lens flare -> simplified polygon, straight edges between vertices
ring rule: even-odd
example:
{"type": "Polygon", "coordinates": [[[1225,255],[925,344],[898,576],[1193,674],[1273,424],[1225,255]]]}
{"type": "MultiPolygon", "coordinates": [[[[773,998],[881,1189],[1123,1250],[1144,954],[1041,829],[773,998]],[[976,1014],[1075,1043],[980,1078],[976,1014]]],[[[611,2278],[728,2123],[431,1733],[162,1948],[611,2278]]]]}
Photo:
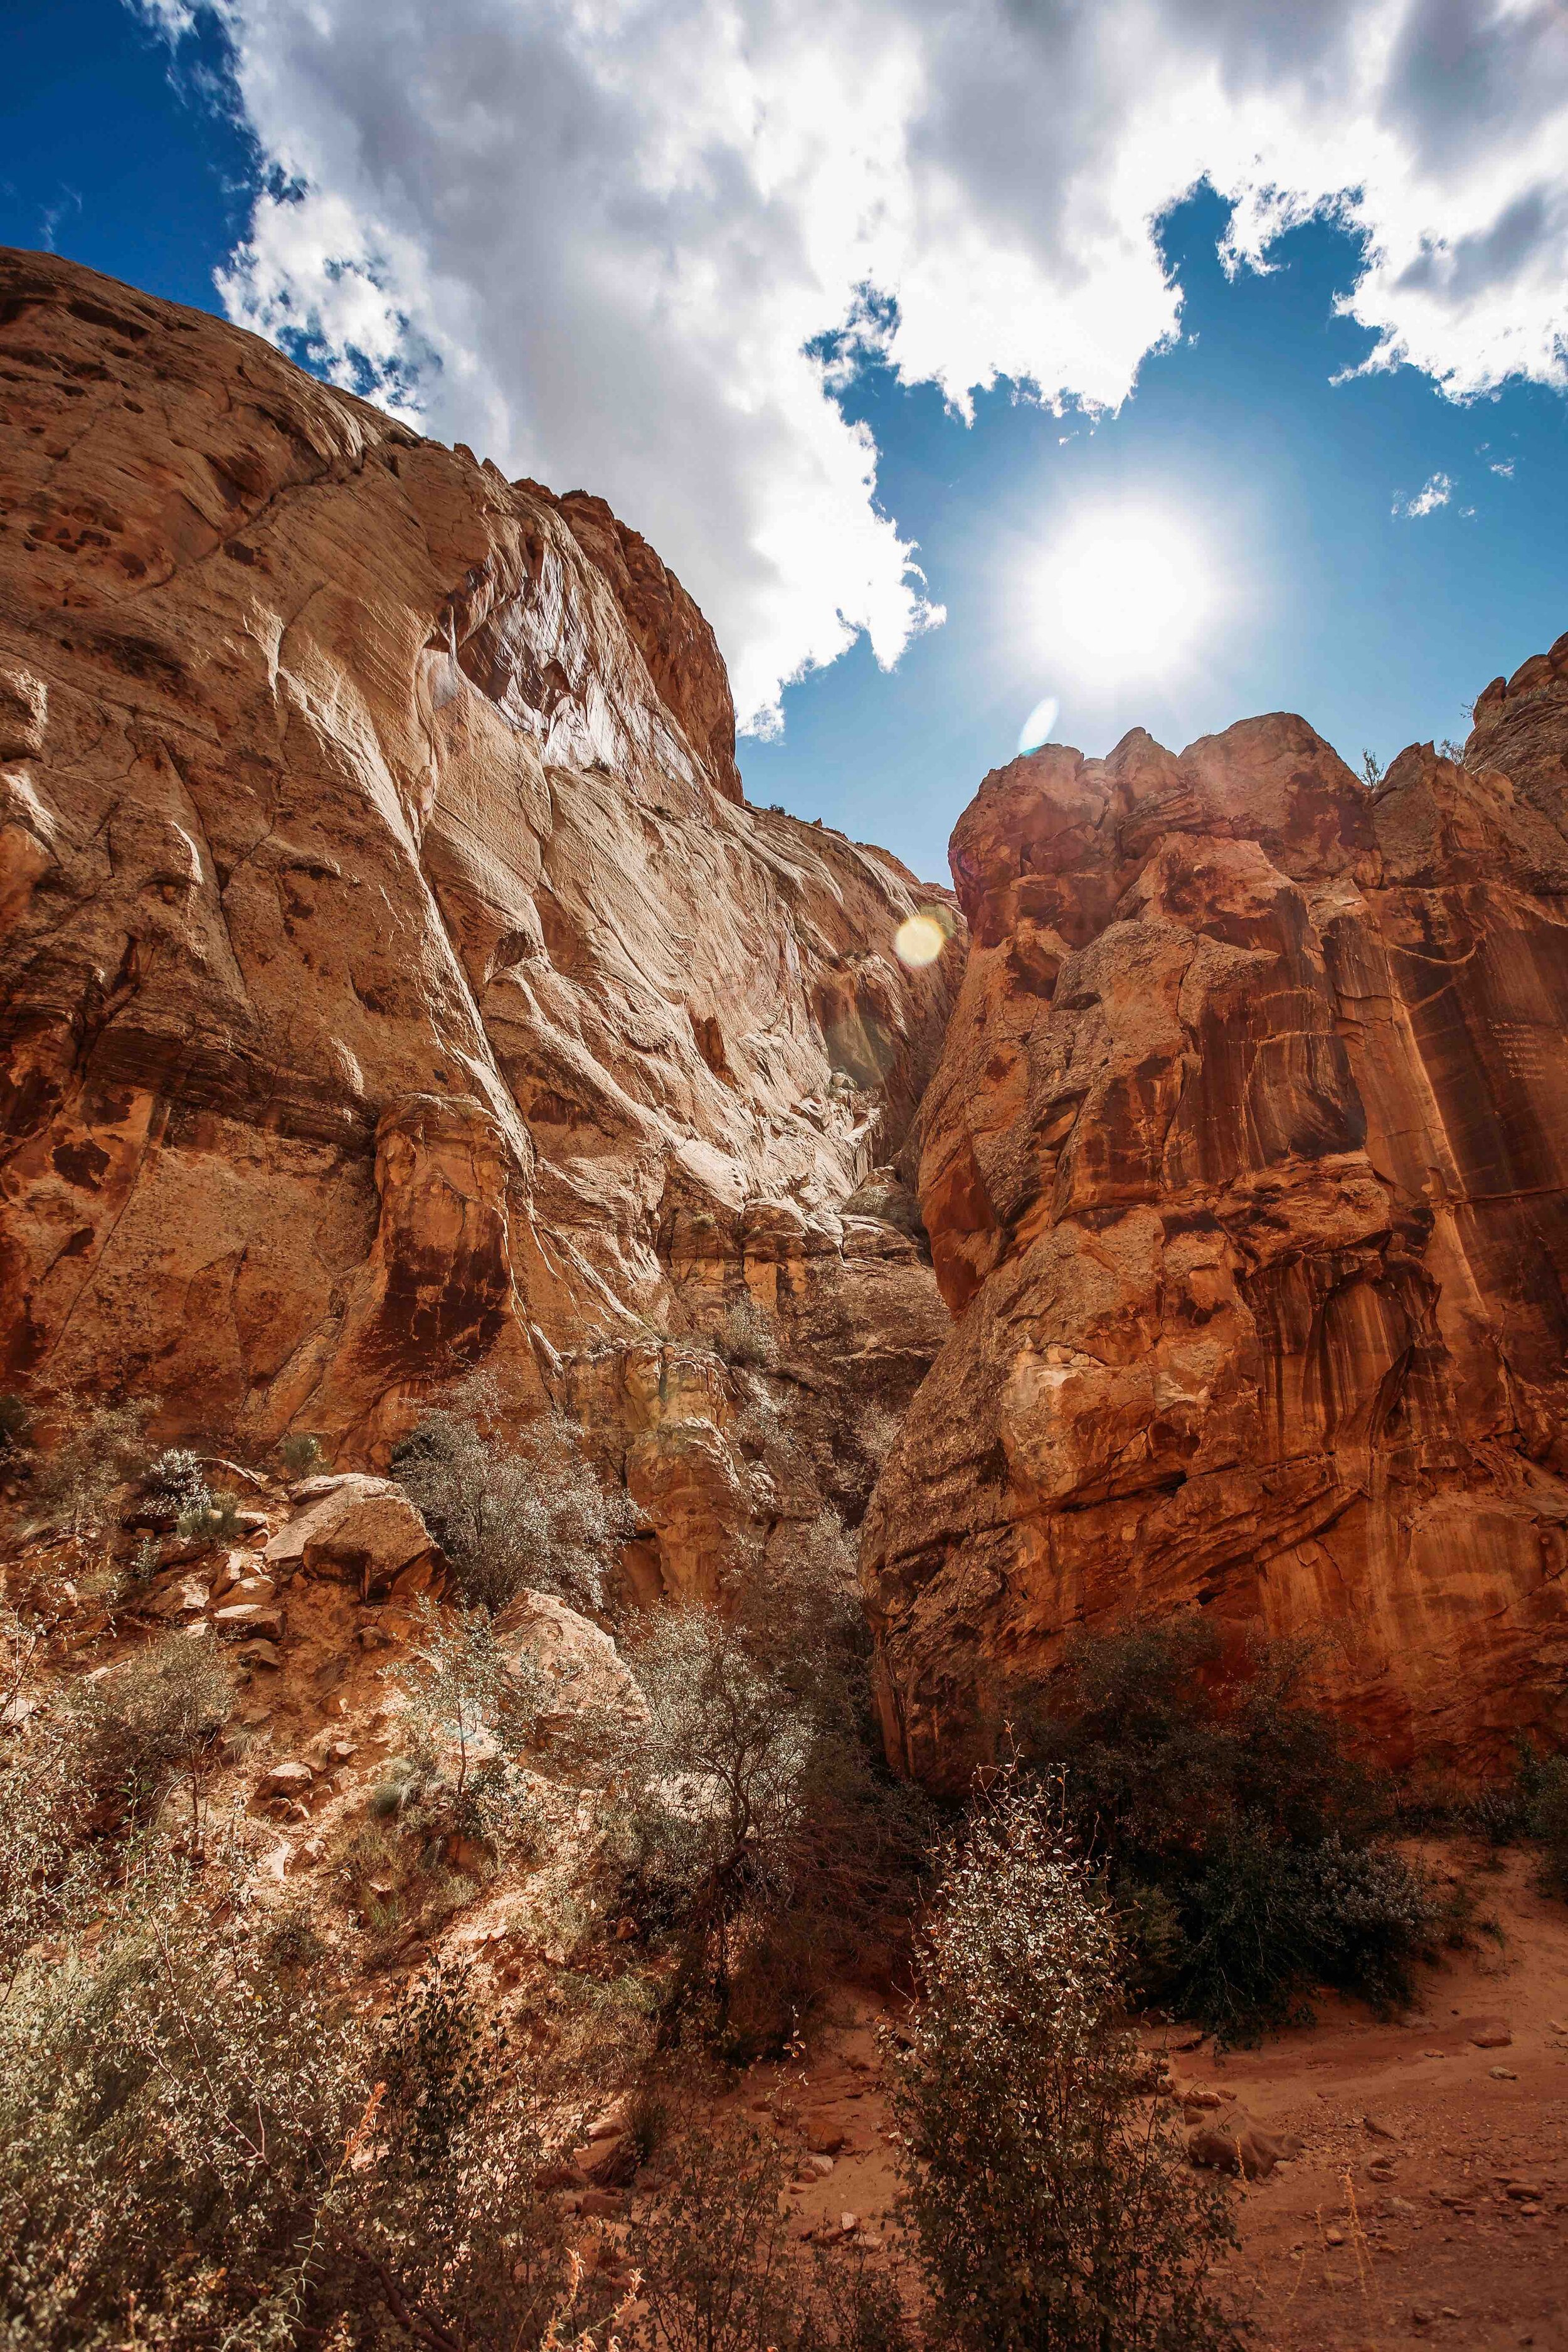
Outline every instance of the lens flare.
{"type": "Polygon", "coordinates": [[[1057,697],[1046,696],[1034,707],[1020,730],[1017,744],[1018,755],[1023,756],[1039,748],[1050,740],[1059,714],[1059,704],[1057,697]]]}
{"type": "Polygon", "coordinates": [[[948,940],[946,929],[933,914],[919,913],[907,919],[899,926],[894,941],[895,950],[905,965],[916,970],[936,962],[948,940]]]}

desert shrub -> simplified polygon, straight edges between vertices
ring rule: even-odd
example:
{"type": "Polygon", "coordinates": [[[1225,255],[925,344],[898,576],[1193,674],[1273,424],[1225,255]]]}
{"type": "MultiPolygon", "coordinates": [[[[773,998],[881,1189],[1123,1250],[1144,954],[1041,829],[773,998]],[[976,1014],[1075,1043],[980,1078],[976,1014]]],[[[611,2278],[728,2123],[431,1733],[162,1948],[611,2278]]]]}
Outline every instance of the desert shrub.
{"type": "Polygon", "coordinates": [[[895,2287],[852,2252],[810,2263],[792,2239],[782,2195],[786,2177],[784,2159],[775,2142],[741,2122],[704,2123],[693,2114],[690,2097],[682,2102],[685,2112],[658,2161],[657,2190],[630,2226],[626,2251],[641,2285],[639,2308],[620,2336],[639,2352],[903,2352],[910,2335],[895,2287]]]}
{"type": "Polygon", "coordinates": [[[1389,1797],[1352,1752],[1338,1724],[1298,1696],[1310,1653],[1302,1644],[1262,1648],[1226,1670],[1212,1629],[1194,1617],[1131,1626],[1078,1645],[1054,1704],[1016,1712],[1020,1752],[1064,1774],[1076,1831],[1097,1853],[1122,1916],[1134,1990],[1194,2015],[1226,2040],[1242,2039],[1299,2013],[1312,1986],[1327,1982],[1385,2006],[1409,1998],[1411,1965],[1435,1947],[1445,1920],[1429,1877],[1379,1839],[1389,1816],[1389,1797]]]}
{"type": "Polygon", "coordinates": [[[764,1372],[776,1370],[779,1360],[778,1337],[767,1314],[749,1298],[733,1303],[727,1310],[715,1335],[715,1349],[731,1366],[764,1372]]]}
{"type": "Polygon", "coordinates": [[[0,2329],[5,2341],[47,2352],[106,2352],[132,2342],[184,2352],[219,2344],[259,2347],[328,2341],[374,2352],[540,2343],[564,2289],[566,2264],[554,2216],[531,2190],[542,2146],[535,2087],[499,2024],[482,2019],[460,1973],[431,1971],[379,2021],[357,2011],[306,1969],[283,1969],[202,1908],[194,1884],[166,1873],[107,1926],[99,1946],[52,1967],[31,1965],[0,2018],[0,2329]]]}
{"type": "Polygon", "coordinates": [[[1142,2058],[1120,2021],[1122,1994],[1117,1927],[1083,1861],[1072,1851],[1056,1792],[1010,1773],[980,1803],[964,1834],[942,1849],[939,1889],[918,1944],[921,1993],[905,2052],[889,2052],[889,2099],[901,2138],[902,2208],[921,2266],[934,2341],[963,2347],[1050,2347],[1050,2352],[1211,2352],[1237,2337],[1208,2282],[1215,2257],[1237,2242],[1226,2189],[1188,2167],[1175,2116],[1142,2095],[1142,2058]]]}
{"type": "Polygon", "coordinates": [[[445,1611],[427,1600],[421,1602],[408,1657],[388,1672],[400,1689],[410,1750],[390,1789],[390,1802],[377,1790],[372,1808],[383,1818],[405,1814],[416,1803],[419,1826],[428,1831],[489,1839],[500,1849],[519,1844],[531,1833],[532,1809],[516,1759],[531,1741],[552,1687],[526,1648],[507,1649],[484,1611],[445,1611]]]}
{"type": "Polygon", "coordinates": [[[69,1696],[82,1769],[98,1796],[116,1798],[136,1817],[151,1813],[176,1788],[188,1795],[193,1843],[200,1844],[202,1790],[216,1761],[216,1743],[233,1708],[234,1690],[228,1669],[213,1639],[174,1631],[100,1678],[79,1684],[69,1696]]]}
{"type": "Polygon", "coordinates": [[[0,1610],[0,2002],[6,1999],[26,1955],[38,1938],[80,1922],[98,1890],[97,1856],[83,1843],[92,1795],[71,1717],[33,1685],[42,1652],[42,1630],[9,1610],[0,1610]]]}
{"type": "Polygon", "coordinates": [[[782,2197],[787,2172],[777,2145],[743,2125],[704,2131],[689,2128],[676,2140],[664,2158],[658,2202],[632,2227],[626,2251],[641,2279],[645,2315],[634,2326],[631,2341],[669,2352],[760,2352],[790,2343],[796,2332],[803,2268],[791,2242],[782,2197]]]}
{"type": "Polygon", "coordinates": [[[1545,1891],[1568,1897],[1568,1758],[1557,1756],[1538,1765],[1529,1800],[1528,1830],[1542,1848],[1541,1880],[1545,1891]]]}
{"type": "Polygon", "coordinates": [[[579,1607],[597,1607],[618,1542],[632,1531],[626,1497],[599,1476],[585,1454],[579,1431],[560,1416],[546,1416],[520,1429],[508,1427],[493,1388],[480,1377],[455,1389],[448,1402],[426,1413],[393,1454],[392,1471],[420,1510],[451,1567],[455,1595],[467,1605],[499,1612],[525,1587],[550,1591],[579,1607]]]}
{"type": "Polygon", "coordinates": [[[630,1729],[617,1775],[626,1793],[618,1824],[627,1862],[623,1903],[673,1941],[679,1962],[667,1986],[668,2028],[698,2015],[735,2058],[784,2044],[834,1967],[868,1958],[900,1935],[930,1825],[923,1801],[889,1778],[878,1757],[868,1700],[865,1626],[848,1578],[843,1531],[818,1522],[733,1597],[733,1614],[701,1609],[659,1611],[626,1653],[649,1709],[646,1725],[630,1729]]]}
{"type": "Polygon", "coordinates": [[[52,1402],[51,1416],[59,1425],[54,1448],[40,1459],[33,1483],[33,1498],[46,1518],[79,1539],[100,1530],[108,1519],[118,1487],[141,1472],[144,1459],[144,1431],[153,1407],[152,1400],[90,1404],[66,1391],[52,1402]]]}
{"type": "Polygon", "coordinates": [[[238,1497],[232,1491],[220,1489],[211,1492],[205,1500],[192,1503],[180,1511],[175,1529],[182,1541],[206,1544],[232,1541],[242,1532],[238,1497]]]}
{"type": "Polygon", "coordinates": [[[168,1448],[160,1453],[149,1466],[142,1482],[143,1496],[157,1511],[179,1517],[186,1512],[210,1508],[213,1499],[204,1464],[195,1453],[186,1448],[168,1448]]]}
{"type": "Polygon", "coordinates": [[[13,1392],[0,1393],[0,1465],[14,1466],[29,1450],[32,1428],[32,1414],[25,1399],[13,1392]]]}
{"type": "Polygon", "coordinates": [[[321,1467],[324,1458],[319,1439],[313,1434],[303,1433],[290,1433],[279,1442],[278,1452],[284,1471],[290,1480],[305,1479],[321,1467]]]}

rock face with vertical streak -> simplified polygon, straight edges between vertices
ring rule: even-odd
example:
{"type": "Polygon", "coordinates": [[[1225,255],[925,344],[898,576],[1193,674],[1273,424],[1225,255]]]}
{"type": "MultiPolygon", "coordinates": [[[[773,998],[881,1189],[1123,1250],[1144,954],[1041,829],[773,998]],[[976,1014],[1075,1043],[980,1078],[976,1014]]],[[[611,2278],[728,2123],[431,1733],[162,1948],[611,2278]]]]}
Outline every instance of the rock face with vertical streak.
{"type": "Polygon", "coordinates": [[[479,1363],[505,1379],[522,1411],[580,1394],[625,1420],[595,1433],[644,1465],[660,1573],[700,1580],[678,1472],[699,1419],[690,1385],[642,1363],[711,1331],[737,1299],[766,1306],[805,1379],[907,1401],[946,1329],[921,1235],[848,1204],[898,1149],[939,1052],[960,944],[941,968],[908,972],[892,951],[897,925],[932,898],[890,856],[742,800],[727,677],[703,615],[645,541],[593,497],[516,483],[305,374],[258,339],[47,256],[1,255],[0,278],[0,1384],[157,1392],[165,1432],[216,1426],[262,1444],[291,1426],[322,1433],[341,1462],[378,1463],[434,1385],[479,1363]]]}
{"type": "Polygon", "coordinates": [[[1462,766],[1416,746],[1370,792],[1299,718],[1249,719],[1175,756],[1136,731],[1102,761],[1052,745],[989,777],[955,830],[952,859],[973,949],[910,1154],[953,1333],[916,1400],[868,1516],[864,1562],[889,1752],[907,1769],[954,1787],[994,1748],[1015,1695],[1050,1677],[1075,1630],[1198,1604],[1231,1633],[1314,1636],[1317,1685],[1398,1759],[1497,1760],[1521,1727],[1563,1727],[1568,1627],[1568,638],[1482,694],[1462,766]]]}

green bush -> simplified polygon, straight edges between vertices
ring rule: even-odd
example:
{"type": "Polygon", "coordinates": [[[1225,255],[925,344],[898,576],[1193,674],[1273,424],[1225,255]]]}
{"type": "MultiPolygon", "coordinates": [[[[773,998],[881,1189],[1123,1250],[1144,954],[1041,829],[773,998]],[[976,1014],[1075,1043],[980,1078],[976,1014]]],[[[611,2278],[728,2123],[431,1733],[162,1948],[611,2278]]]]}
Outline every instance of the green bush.
{"type": "Polygon", "coordinates": [[[188,1795],[193,1844],[201,1843],[201,1802],[203,1788],[216,1761],[216,1743],[232,1712],[235,1690],[226,1664],[212,1635],[193,1636],[184,1631],[170,1633],[100,1678],[75,1685],[69,1699],[83,1769],[98,1797],[118,1800],[133,1817],[146,1818],[177,1788],[188,1795]]]}
{"type": "Polygon", "coordinates": [[[320,1441],[315,1435],[303,1433],[290,1433],[280,1441],[278,1451],[284,1471],[291,1480],[302,1480],[320,1469],[324,1459],[320,1441]]]}
{"type": "Polygon", "coordinates": [[[1391,1816],[1390,1795],[1349,1748],[1340,1726],[1298,1695],[1310,1652],[1300,1643],[1263,1649],[1226,1669],[1212,1628],[1194,1617],[1131,1626],[1077,1646],[1052,1705],[1017,1711],[1020,1752],[1064,1776],[1076,1830],[1099,1857],[1122,1918],[1135,1991],[1196,2017],[1224,2040],[1245,2039],[1302,2011],[1311,1988],[1327,1982],[1385,2008],[1410,1998],[1412,1964],[1436,1947],[1447,1916],[1429,1878],[1379,1839],[1391,1816]]]}
{"type": "Polygon", "coordinates": [[[736,1595],[735,1613],[694,1608],[655,1612],[626,1653],[649,1709],[646,1725],[631,1728],[615,1769],[623,1794],[615,1828],[626,1867],[620,1905],[673,1944],[678,1966],[665,1983],[668,2032],[689,2017],[739,2061],[786,2045],[835,1968],[889,1958],[903,1934],[925,1850],[930,1811],[917,1793],[891,1781],[879,1759],[867,1697],[864,1622],[847,1576],[842,1538],[818,1525],[736,1595]]]}
{"type": "Polygon", "coordinates": [[[938,1892],[917,1947],[921,1995],[904,2051],[888,2050],[890,2105],[900,2134],[901,2205],[922,2269],[931,2342],[984,2352],[1049,2347],[1051,2352],[1218,2352],[1237,2338],[1208,2281],[1214,2260],[1237,2242],[1226,2188],[1189,2167],[1177,2116],[1145,2095],[1145,2063],[1120,2020],[1124,1999],[1118,1934],[1110,1911],[1070,1843],[1058,1791],[1012,1773],[980,1801],[966,1832],[942,1850],[938,1892]]]}
{"type": "Polygon", "coordinates": [[[511,1426],[493,1385],[479,1375],[456,1387],[446,1403],[426,1413],[393,1454],[391,1470],[420,1510],[450,1566],[455,1598],[497,1614],[525,1587],[554,1592],[579,1608],[597,1608],[620,1541],[632,1531],[626,1496],[598,1475],[584,1453],[580,1433],[562,1418],[546,1416],[520,1429],[511,1426]]]}
{"type": "Polygon", "coordinates": [[[91,1403],[63,1391],[51,1402],[50,1416],[57,1425],[56,1444],[40,1460],[33,1482],[33,1498],[46,1518],[79,1539],[99,1532],[107,1521],[117,1491],[127,1480],[140,1475],[145,1461],[144,1431],[153,1408],[153,1400],[91,1403]]]}

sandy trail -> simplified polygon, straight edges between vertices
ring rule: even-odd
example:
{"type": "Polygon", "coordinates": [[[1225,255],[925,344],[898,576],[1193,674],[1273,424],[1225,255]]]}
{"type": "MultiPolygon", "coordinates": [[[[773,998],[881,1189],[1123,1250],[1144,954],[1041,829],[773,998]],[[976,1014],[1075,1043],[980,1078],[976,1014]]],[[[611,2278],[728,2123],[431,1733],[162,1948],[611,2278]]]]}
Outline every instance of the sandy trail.
{"type": "MultiPolygon", "coordinates": [[[[1503,1933],[1425,1973],[1417,2007],[1406,2021],[1380,2022],[1355,2003],[1321,2000],[1316,2023],[1229,2054],[1178,2048],[1183,2033],[1165,2036],[1180,2083],[1231,2095],[1259,2121],[1301,2136],[1300,2158],[1238,2191],[1242,2247],[1226,2272],[1237,2303],[1253,2323],[1259,2352],[1384,2352],[1415,2344],[1568,2352],[1568,1906],[1534,1893],[1528,1857],[1512,1854],[1476,1881],[1482,1906],[1503,1933]]],[[[843,2137],[828,2175],[794,2189],[801,2232],[837,2231],[852,2214],[858,2237],[884,2238],[895,2186],[878,2071],[878,2002],[849,1995],[799,2063],[752,2069],[733,2098],[738,2108],[778,2116],[789,2137],[823,2149],[843,2137]]]]}

